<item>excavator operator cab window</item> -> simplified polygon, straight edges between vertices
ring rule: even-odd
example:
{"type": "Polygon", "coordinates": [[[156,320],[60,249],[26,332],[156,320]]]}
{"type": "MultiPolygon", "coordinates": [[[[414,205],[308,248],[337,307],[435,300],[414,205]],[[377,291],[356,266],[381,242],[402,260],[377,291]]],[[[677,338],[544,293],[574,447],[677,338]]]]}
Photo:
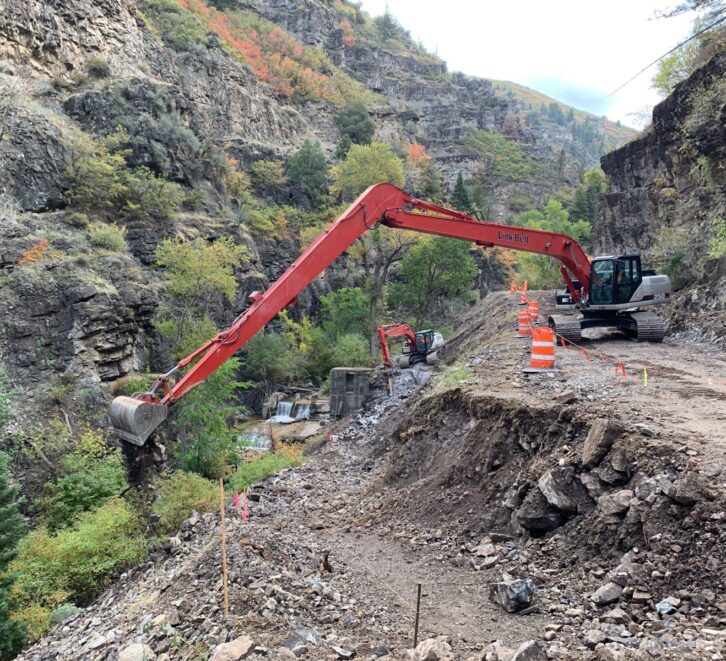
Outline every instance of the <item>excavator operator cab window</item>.
{"type": "Polygon", "coordinates": [[[618,258],[615,278],[614,303],[626,303],[630,301],[635,291],[642,282],[640,256],[625,256],[618,258]]]}
{"type": "Polygon", "coordinates": [[[613,304],[613,288],[616,262],[612,259],[603,259],[601,260],[595,260],[592,265],[591,276],[590,301],[593,304],[613,304]]]}
{"type": "Polygon", "coordinates": [[[424,331],[420,331],[416,333],[416,353],[425,354],[429,353],[433,344],[433,330],[426,330],[424,331]]]}

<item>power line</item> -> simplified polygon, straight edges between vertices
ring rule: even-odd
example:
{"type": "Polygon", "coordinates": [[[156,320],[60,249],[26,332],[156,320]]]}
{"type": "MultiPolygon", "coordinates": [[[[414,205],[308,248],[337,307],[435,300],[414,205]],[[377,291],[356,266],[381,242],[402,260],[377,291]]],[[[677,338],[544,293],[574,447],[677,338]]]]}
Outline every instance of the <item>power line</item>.
{"type": "MultiPolygon", "coordinates": [[[[710,29],[723,22],[726,21],[726,16],[724,16],[707,26],[676,46],[647,65],[615,90],[605,97],[609,98],[622,89],[652,66],[678,49],[710,29]]],[[[723,13],[726,9],[724,9],[719,13],[723,13]]]]}

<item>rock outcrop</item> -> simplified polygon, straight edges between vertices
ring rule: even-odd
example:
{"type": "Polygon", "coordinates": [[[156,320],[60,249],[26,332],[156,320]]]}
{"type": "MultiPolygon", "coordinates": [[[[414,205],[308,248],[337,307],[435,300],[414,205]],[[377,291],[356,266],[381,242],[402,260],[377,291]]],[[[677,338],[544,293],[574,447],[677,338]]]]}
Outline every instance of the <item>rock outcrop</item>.
{"type": "Polygon", "coordinates": [[[678,330],[699,328],[698,335],[712,338],[723,337],[726,332],[726,258],[709,259],[716,225],[723,224],[726,210],[724,162],[726,158],[726,142],[723,137],[726,124],[726,52],[721,52],[675,88],[674,92],[654,109],[652,126],[639,138],[604,156],[601,163],[610,183],[610,189],[601,199],[593,232],[596,250],[601,253],[641,252],[647,263],[655,262],[669,270],[675,289],[680,290],[675,308],[671,313],[673,325],[678,330]]]}

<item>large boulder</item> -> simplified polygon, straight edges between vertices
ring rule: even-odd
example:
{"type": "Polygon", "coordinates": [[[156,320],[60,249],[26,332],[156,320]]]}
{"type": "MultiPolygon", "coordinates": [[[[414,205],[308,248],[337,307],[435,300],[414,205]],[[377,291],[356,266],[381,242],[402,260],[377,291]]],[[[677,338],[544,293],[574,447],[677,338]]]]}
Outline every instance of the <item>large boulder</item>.
{"type": "Polygon", "coordinates": [[[572,467],[559,467],[547,471],[539,478],[538,487],[549,504],[559,510],[566,513],[582,513],[592,507],[592,502],[586,490],[576,475],[572,467]]]}
{"type": "Polygon", "coordinates": [[[239,661],[248,657],[254,651],[254,644],[251,638],[247,636],[241,636],[230,642],[217,645],[210,656],[210,661],[239,661]]]}
{"type": "Polygon", "coordinates": [[[516,519],[520,526],[534,533],[543,533],[555,529],[564,523],[565,519],[561,513],[553,508],[542,493],[540,489],[531,489],[523,503],[516,514],[516,519]]]}
{"type": "Polygon", "coordinates": [[[592,424],[583,448],[582,461],[584,466],[590,468],[596,466],[605,456],[612,446],[616,438],[623,432],[620,426],[606,418],[597,418],[592,424]]]}
{"type": "Polygon", "coordinates": [[[503,608],[509,613],[513,613],[524,609],[531,605],[533,598],[535,589],[534,582],[530,579],[518,579],[516,580],[505,580],[501,582],[491,584],[489,587],[489,599],[503,608]]]}

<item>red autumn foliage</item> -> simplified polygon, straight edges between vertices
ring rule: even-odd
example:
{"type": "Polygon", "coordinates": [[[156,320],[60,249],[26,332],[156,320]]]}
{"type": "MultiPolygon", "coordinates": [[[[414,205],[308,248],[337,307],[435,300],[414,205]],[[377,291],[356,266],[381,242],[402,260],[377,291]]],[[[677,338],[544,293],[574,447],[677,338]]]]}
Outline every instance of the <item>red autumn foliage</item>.
{"type": "Polygon", "coordinates": [[[408,155],[407,153],[408,160],[415,164],[419,163],[430,158],[426,153],[424,146],[416,143],[413,143],[408,145],[408,155]]]}
{"type": "Polygon", "coordinates": [[[330,77],[311,68],[323,66],[320,60],[307,52],[304,46],[278,26],[266,23],[245,12],[223,13],[207,5],[201,0],[177,0],[180,7],[193,13],[209,30],[214,31],[232,53],[247,64],[258,78],[272,85],[281,96],[320,99],[339,105],[343,102],[342,94],[332,85],[330,77]]]}

